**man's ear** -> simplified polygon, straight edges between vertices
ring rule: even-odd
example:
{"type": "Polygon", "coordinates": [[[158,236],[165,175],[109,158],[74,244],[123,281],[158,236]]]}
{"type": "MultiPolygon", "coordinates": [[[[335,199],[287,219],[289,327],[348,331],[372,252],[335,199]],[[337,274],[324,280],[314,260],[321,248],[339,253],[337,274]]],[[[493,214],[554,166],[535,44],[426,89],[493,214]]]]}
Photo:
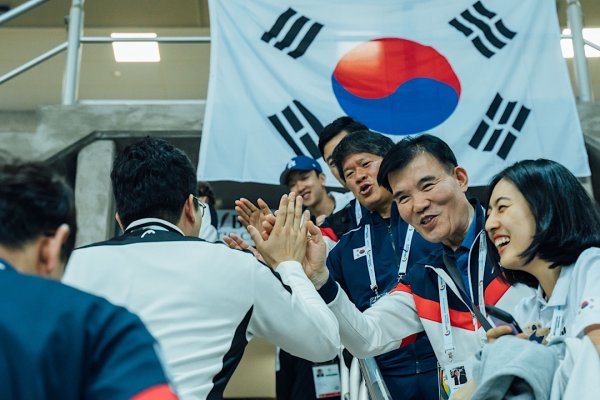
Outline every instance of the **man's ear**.
{"type": "Polygon", "coordinates": [[[118,212],[116,212],[115,215],[115,219],[122,231],[125,231],[125,228],[121,220],[121,218],[118,212]]]}
{"type": "Polygon", "coordinates": [[[466,169],[460,166],[458,166],[454,168],[454,175],[458,182],[459,186],[461,189],[463,193],[467,191],[468,187],[468,175],[466,169]]]}
{"type": "Polygon", "coordinates": [[[195,202],[194,197],[191,193],[184,204],[183,213],[182,217],[184,217],[188,223],[193,224],[191,225],[195,224],[196,220],[198,217],[196,210],[197,210],[194,203],[195,202]]]}
{"type": "Polygon", "coordinates": [[[61,250],[63,243],[65,243],[70,233],[70,229],[67,224],[61,224],[52,236],[44,236],[40,244],[36,272],[39,276],[52,277],[58,279],[62,276],[64,266],[61,257],[61,250]]]}
{"type": "Polygon", "coordinates": [[[324,187],[326,180],[326,175],[324,173],[320,173],[319,175],[318,173],[318,177],[321,182],[321,183],[324,187]]]}

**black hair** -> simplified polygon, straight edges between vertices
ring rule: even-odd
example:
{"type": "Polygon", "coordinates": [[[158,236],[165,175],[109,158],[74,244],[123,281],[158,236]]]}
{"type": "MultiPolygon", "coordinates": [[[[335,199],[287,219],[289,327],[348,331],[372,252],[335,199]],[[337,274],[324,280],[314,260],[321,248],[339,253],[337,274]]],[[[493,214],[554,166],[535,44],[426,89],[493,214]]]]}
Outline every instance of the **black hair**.
{"type": "Polygon", "coordinates": [[[163,219],[174,224],[178,222],[185,202],[190,194],[196,196],[197,192],[196,174],[191,162],[184,152],[162,139],[146,137],[145,139],[127,146],[114,160],[111,176],[112,185],[116,203],[116,208],[122,222],[125,227],[135,220],[152,217],[163,219]]]}
{"type": "Polygon", "coordinates": [[[338,118],[323,128],[319,135],[318,147],[322,156],[324,153],[324,148],[330,140],[337,136],[340,132],[345,131],[348,133],[351,133],[362,130],[368,130],[368,127],[360,122],[359,122],[348,116],[343,116],[338,118]]]}
{"type": "Polygon", "coordinates": [[[422,135],[413,137],[408,137],[396,143],[384,158],[380,166],[377,179],[379,184],[391,192],[392,190],[388,177],[392,173],[404,168],[419,155],[426,153],[434,157],[450,174],[458,164],[455,156],[450,147],[444,141],[437,137],[429,134],[422,135]]]}
{"type": "Polygon", "coordinates": [[[208,200],[207,204],[214,208],[216,203],[216,198],[213,190],[211,186],[208,182],[203,181],[199,181],[197,185],[198,185],[198,197],[206,196],[208,200]]]}
{"type": "Polygon", "coordinates": [[[10,249],[19,250],[34,240],[45,235],[53,235],[62,224],[68,224],[70,231],[67,239],[62,245],[60,257],[63,261],[67,260],[73,250],[77,228],[75,207],[73,191],[61,176],[55,173],[46,164],[31,162],[14,162],[0,165],[0,244],[10,249]]]}
{"type": "Polygon", "coordinates": [[[379,156],[384,157],[393,146],[394,142],[388,137],[378,133],[368,130],[360,130],[348,134],[336,147],[332,155],[333,160],[336,167],[341,178],[345,181],[343,170],[343,163],[351,155],[359,153],[367,153],[379,156]]]}
{"type": "MultiPolygon", "coordinates": [[[[528,262],[537,257],[551,263],[551,268],[573,264],[584,250],[591,247],[600,247],[600,214],[597,207],[575,176],[561,164],[550,160],[540,159],[518,162],[498,173],[491,181],[488,191],[487,204],[489,204],[491,193],[500,180],[504,179],[515,185],[527,202],[535,221],[535,232],[531,245],[520,255],[528,262]]],[[[523,283],[536,288],[538,283],[534,277],[526,272],[503,269],[503,277],[510,284],[523,283]]],[[[497,264],[500,256],[488,237],[488,253],[492,261],[497,264]]]]}

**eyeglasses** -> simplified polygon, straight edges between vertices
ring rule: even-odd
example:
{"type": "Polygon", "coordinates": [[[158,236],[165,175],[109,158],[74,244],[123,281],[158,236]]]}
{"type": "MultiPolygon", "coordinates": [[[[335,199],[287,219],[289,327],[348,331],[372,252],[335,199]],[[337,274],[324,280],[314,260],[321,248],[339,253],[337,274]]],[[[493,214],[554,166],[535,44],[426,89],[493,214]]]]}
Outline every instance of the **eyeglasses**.
{"type": "Polygon", "coordinates": [[[201,217],[203,217],[205,212],[205,210],[207,207],[208,206],[197,197],[195,196],[192,197],[196,200],[198,206],[201,210],[201,217]]]}

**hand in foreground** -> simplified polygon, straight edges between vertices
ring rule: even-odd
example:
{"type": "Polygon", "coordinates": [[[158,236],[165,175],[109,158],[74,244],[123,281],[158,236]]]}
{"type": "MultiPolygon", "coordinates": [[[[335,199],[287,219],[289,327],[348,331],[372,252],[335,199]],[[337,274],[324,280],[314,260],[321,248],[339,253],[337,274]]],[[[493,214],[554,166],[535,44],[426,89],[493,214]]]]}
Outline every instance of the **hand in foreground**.
{"type": "Polygon", "coordinates": [[[327,246],[320,230],[311,220],[307,224],[308,236],[307,247],[305,257],[302,262],[303,268],[307,276],[314,285],[317,290],[321,288],[326,282],[329,276],[329,271],[326,266],[327,246]]]}
{"type": "MultiPolygon", "coordinates": [[[[283,195],[281,199],[273,228],[269,236],[265,239],[254,225],[248,225],[247,229],[256,245],[257,249],[262,256],[266,263],[274,269],[283,261],[294,260],[300,262],[304,259],[306,251],[307,241],[307,224],[303,224],[302,199],[300,196],[296,198],[293,192],[288,195],[283,195]]],[[[303,217],[308,221],[309,216],[308,210],[303,217]]]]}
{"type": "MultiPolygon", "coordinates": [[[[247,229],[248,225],[251,225],[261,230],[261,235],[263,234],[262,228],[263,222],[267,216],[272,215],[271,211],[266,202],[259,198],[257,201],[257,206],[253,204],[249,199],[241,198],[235,201],[235,209],[238,214],[238,221],[247,229]]],[[[266,241],[266,236],[262,236],[266,241]]]]}
{"type": "MultiPolygon", "coordinates": [[[[513,334],[511,326],[505,325],[500,325],[491,329],[486,332],[488,343],[492,343],[497,339],[502,336],[509,335],[513,334]]],[[[521,333],[515,336],[524,339],[528,339],[527,334],[521,333]]]]}
{"type": "MultiPolygon", "coordinates": [[[[314,285],[317,290],[321,288],[326,282],[329,276],[329,272],[326,266],[327,246],[320,230],[311,220],[306,223],[308,232],[306,253],[302,263],[304,272],[314,285]]],[[[263,224],[263,230],[262,235],[268,237],[273,229],[276,220],[275,216],[271,214],[264,219],[263,224]]]]}
{"type": "Polygon", "coordinates": [[[237,250],[247,250],[251,251],[256,258],[260,261],[265,262],[261,255],[256,249],[256,248],[252,246],[240,237],[234,233],[230,233],[229,236],[224,236],[223,241],[231,248],[237,250]]]}

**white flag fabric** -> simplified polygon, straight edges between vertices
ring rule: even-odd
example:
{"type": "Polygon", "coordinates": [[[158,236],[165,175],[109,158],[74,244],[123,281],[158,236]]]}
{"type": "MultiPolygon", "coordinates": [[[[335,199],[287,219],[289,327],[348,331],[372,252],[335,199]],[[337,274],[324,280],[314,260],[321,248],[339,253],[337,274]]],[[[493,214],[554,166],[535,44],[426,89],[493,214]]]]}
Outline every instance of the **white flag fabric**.
{"type": "Polygon", "coordinates": [[[340,116],[348,115],[396,141],[410,135],[428,132],[446,141],[454,151],[460,164],[469,170],[471,186],[486,185],[494,174],[518,160],[544,157],[560,162],[578,176],[589,176],[590,172],[581,129],[565,63],[561,55],[555,2],[512,0],[327,0],[210,0],[211,24],[211,64],[208,96],[198,167],[198,179],[245,181],[278,184],[279,175],[289,159],[298,154],[313,156],[328,170],[316,147],[320,128],[340,116]]]}

